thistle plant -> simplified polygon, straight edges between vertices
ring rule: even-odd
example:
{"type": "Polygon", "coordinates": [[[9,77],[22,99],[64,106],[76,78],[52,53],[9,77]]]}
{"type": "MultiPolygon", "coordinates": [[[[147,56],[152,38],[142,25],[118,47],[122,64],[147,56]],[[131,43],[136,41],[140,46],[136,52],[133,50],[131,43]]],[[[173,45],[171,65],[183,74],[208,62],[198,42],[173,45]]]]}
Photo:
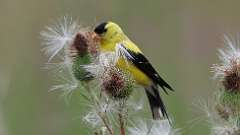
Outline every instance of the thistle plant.
{"type": "Polygon", "coordinates": [[[52,26],[46,27],[45,31],[41,32],[44,41],[43,43],[44,47],[43,50],[48,57],[47,69],[51,69],[53,72],[62,83],[54,86],[51,90],[61,89],[67,95],[74,90],[81,90],[81,98],[83,98],[87,101],[89,110],[82,118],[83,122],[91,127],[94,135],[127,135],[125,134],[134,135],[174,135],[178,133],[177,130],[172,129],[167,120],[151,120],[145,122],[142,119],[140,125],[132,124],[133,116],[137,118],[135,114],[143,109],[143,103],[142,98],[140,101],[136,101],[132,95],[133,92],[136,87],[135,81],[130,73],[121,69],[116,66],[116,62],[122,52],[116,48],[116,52],[112,53],[100,52],[98,47],[100,38],[90,29],[83,28],[75,21],[68,17],[64,17],[58,21],[58,23],[52,26]],[[52,60],[59,61],[55,63],[51,63],[52,60]]]}
{"type": "Polygon", "coordinates": [[[214,77],[219,83],[221,87],[215,92],[215,96],[214,99],[211,104],[208,108],[208,116],[210,119],[211,124],[212,122],[212,134],[217,135],[239,135],[240,133],[240,49],[240,45],[238,40],[231,39],[230,37],[225,36],[225,42],[226,48],[224,49],[219,49],[219,58],[221,62],[218,64],[214,64],[212,68],[212,69],[214,73],[214,77]]]}

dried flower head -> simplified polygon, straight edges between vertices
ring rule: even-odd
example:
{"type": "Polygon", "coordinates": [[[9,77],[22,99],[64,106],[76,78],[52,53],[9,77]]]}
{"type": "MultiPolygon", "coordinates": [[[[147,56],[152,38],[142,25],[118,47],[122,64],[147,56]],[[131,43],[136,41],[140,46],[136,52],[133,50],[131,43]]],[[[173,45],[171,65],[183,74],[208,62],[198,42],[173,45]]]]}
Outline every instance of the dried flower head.
{"type": "Polygon", "coordinates": [[[237,73],[239,70],[240,65],[235,65],[234,63],[233,68],[233,69],[229,71],[226,71],[226,75],[224,81],[223,79],[223,84],[226,90],[235,91],[239,91],[240,89],[239,90],[240,86],[240,77],[238,73],[237,73]]]}
{"type": "Polygon", "coordinates": [[[85,70],[82,66],[82,65],[86,65],[91,63],[93,57],[96,57],[98,53],[98,51],[97,47],[99,43],[99,37],[93,32],[81,32],[77,33],[71,45],[70,46],[69,56],[72,58],[73,64],[72,68],[74,75],[78,80],[83,81],[93,80],[93,75],[91,75],[91,73],[85,70]]]}
{"type": "Polygon", "coordinates": [[[225,43],[227,47],[226,49],[219,49],[219,58],[222,62],[220,64],[216,64],[212,67],[214,72],[215,72],[215,76],[214,77],[218,79],[222,84],[224,87],[223,91],[221,89],[215,92],[215,97],[211,103],[209,107],[205,107],[208,113],[208,115],[209,119],[212,124],[212,134],[215,135],[239,135],[240,127],[239,121],[240,107],[240,51],[239,47],[240,45],[238,40],[235,40],[229,37],[225,36],[225,43]]]}
{"type": "Polygon", "coordinates": [[[106,70],[103,75],[102,78],[102,82],[101,87],[104,92],[111,97],[115,98],[116,99],[121,99],[128,98],[129,96],[132,92],[134,84],[133,79],[130,74],[119,69],[115,67],[113,67],[111,68],[106,70]]]}
{"type": "Polygon", "coordinates": [[[96,57],[98,53],[98,49],[99,39],[100,39],[98,35],[97,35],[93,32],[78,32],[75,37],[71,45],[70,46],[70,51],[69,53],[70,57],[74,57],[81,56],[85,55],[89,53],[93,56],[96,57]]]}
{"type": "Polygon", "coordinates": [[[83,81],[87,81],[93,79],[93,75],[91,75],[91,73],[85,70],[82,66],[82,65],[86,65],[91,63],[93,57],[96,57],[98,53],[98,51],[97,47],[99,43],[99,39],[97,35],[93,32],[81,32],[77,33],[71,45],[70,46],[69,56],[72,58],[73,64],[72,68],[74,75],[78,80],[83,81]]]}
{"type": "Polygon", "coordinates": [[[95,56],[99,55],[99,47],[98,49],[100,42],[100,37],[94,32],[86,32],[85,35],[88,40],[89,47],[88,48],[89,53],[94,57],[97,57],[95,56]]]}
{"type": "Polygon", "coordinates": [[[45,42],[44,43],[45,47],[43,49],[48,56],[50,56],[48,61],[49,61],[58,54],[63,61],[59,63],[64,63],[66,67],[68,67],[71,72],[73,72],[73,76],[78,80],[83,81],[87,81],[93,78],[93,76],[88,72],[84,69],[83,69],[81,65],[91,64],[92,57],[96,57],[98,53],[98,49],[97,47],[99,43],[99,38],[94,32],[90,32],[85,28],[81,28],[79,24],[70,17],[63,17],[63,18],[58,20],[60,21],[54,25],[50,26],[47,27],[45,31],[41,32],[41,34],[45,42]]]}
{"type": "Polygon", "coordinates": [[[50,90],[56,90],[58,89],[64,91],[64,95],[68,95],[72,91],[79,87],[79,80],[82,81],[92,79],[91,75],[83,69],[81,65],[89,64],[91,61],[91,57],[97,53],[97,49],[98,39],[96,35],[92,32],[88,32],[86,28],[81,28],[79,24],[70,17],[64,17],[59,19],[56,23],[50,26],[47,26],[45,30],[40,33],[43,38],[43,43],[44,47],[43,50],[47,56],[49,56],[48,62],[46,68],[51,70],[57,78],[56,79],[59,84],[53,86],[50,90]],[[59,56],[58,63],[49,63],[55,56],[59,56]]]}
{"type": "Polygon", "coordinates": [[[88,52],[88,40],[83,33],[77,33],[71,45],[70,46],[70,54],[69,52],[70,57],[75,57],[79,55],[81,56],[87,54],[88,52]]]}
{"type": "Polygon", "coordinates": [[[116,66],[116,62],[118,55],[115,53],[100,53],[93,63],[84,66],[84,68],[98,79],[101,87],[104,92],[111,97],[118,99],[127,98],[131,93],[135,85],[134,80],[130,73],[127,72],[122,70],[116,66]]]}
{"type": "Polygon", "coordinates": [[[232,92],[236,92],[240,91],[240,51],[239,47],[240,45],[238,40],[234,40],[229,38],[230,37],[225,36],[225,43],[227,47],[226,49],[219,49],[219,58],[221,61],[221,63],[220,64],[216,64],[212,67],[214,72],[215,72],[215,78],[219,78],[222,83],[225,89],[226,90],[232,92]]]}

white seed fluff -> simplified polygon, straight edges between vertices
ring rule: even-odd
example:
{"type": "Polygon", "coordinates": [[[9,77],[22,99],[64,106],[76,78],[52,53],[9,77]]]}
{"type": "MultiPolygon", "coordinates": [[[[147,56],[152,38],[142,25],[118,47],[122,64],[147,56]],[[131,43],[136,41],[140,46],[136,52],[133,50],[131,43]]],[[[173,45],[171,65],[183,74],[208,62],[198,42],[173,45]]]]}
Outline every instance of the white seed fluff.
{"type": "Polygon", "coordinates": [[[225,74],[225,71],[229,71],[228,70],[233,68],[236,64],[239,65],[240,63],[240,42],[237,37],[237,39],[232,38],[228,36],[224,35],[224,43],[226,47],[227,48],[221,49],[219,49],[218,52],[219,52],[218,56],[221,62],[220,64],[216,64],[212,67],[214,74],[214,79],[220,79],[224,78],[225,74]]]}
{"type": "Polygon", "coordinates": [[[76,33],[80,31],[80,25],[75,21],[73,21],[72,17],[68,17],[64,16],[64,17],[58,20],[57,23],[54,24],[50,26],[46,26],[46,29],[40,33],[42,37],[44,42],[43,43],[44,47],[43,50],[48,57],[49,57],[48,61],[51,61],[60,51],[64,49],[64,47],[70,44],[76,34],[76,33]]]}
{"type": "Polygon", "coordinates": [[[169,120],[151,120],[149,124],[147,121],[142,121],[142,120],[137,123],[139,124],[134,124],[134,126],[133,127],[129,127],[128,130],[130,135],[179,135],[179,134],[178,130],[174,129],[173,130],[168,121],[169,120]]]}

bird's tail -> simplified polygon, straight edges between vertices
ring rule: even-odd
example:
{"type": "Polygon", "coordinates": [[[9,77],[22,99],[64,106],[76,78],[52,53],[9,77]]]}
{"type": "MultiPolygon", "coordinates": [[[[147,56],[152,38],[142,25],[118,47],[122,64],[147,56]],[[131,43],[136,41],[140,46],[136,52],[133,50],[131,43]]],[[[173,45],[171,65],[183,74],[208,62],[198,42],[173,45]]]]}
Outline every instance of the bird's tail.
{"type": "Polygon", "coordinates": [[[164,104],[162,99],[161,98],[159,93],[158,88],[155,84],[151,85],[145,88],[145,91],[148,98],[152,113],[152,116],[154,120],[158,120],[164,117],[165,118],[167,118],[169,120],[168,114],[167,113],[166,108],[164,104]],[[160,112],[161,110],[161,114],[160,112]]]}

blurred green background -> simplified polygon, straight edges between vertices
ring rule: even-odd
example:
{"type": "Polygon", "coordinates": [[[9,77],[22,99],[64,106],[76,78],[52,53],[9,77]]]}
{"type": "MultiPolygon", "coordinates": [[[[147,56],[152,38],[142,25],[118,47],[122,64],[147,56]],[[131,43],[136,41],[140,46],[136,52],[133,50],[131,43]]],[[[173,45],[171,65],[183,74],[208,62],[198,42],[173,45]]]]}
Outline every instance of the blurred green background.
{"type": "MultiPolygon", "coordinates": [[[[128,36],[139,45],[161,74],[176,90],[176,92],[164,97],[165,102],[169,111],[174,119],[176,127],[182,128],[183,135],[209,135],[209,125],[200,108],[193,104],[198,104],[200,99],[207,100],[217,88],[214,81],[211,79],[210,66],[217,61],[216,49],[223,46],[223,39],[222,34],[227,33],[234,34],[238,32],[240,28],[239,7],[240,1],[236,0],[148,0],[150,1],[142,0],[0,0],[0,112],[0,135],[84,135],[89,133],[85,124],[81,122],[80,116],[86,112],[86,108],[82,104],[76,92],[67,104],[64,99],[60,97],[61,92],[50,92],[48,91],[53,83],[51,76],[42,68],[47,59],[41,52],[41,43],[40,32],[47,25],[53,21],[64,15],[70,15],[77,19],[85,26],[93,26],[103,21],[110,20],[114,21],[120,24],[128,36]]],[[[150,116],[150,112],[146,116],[150,116]]]]}

